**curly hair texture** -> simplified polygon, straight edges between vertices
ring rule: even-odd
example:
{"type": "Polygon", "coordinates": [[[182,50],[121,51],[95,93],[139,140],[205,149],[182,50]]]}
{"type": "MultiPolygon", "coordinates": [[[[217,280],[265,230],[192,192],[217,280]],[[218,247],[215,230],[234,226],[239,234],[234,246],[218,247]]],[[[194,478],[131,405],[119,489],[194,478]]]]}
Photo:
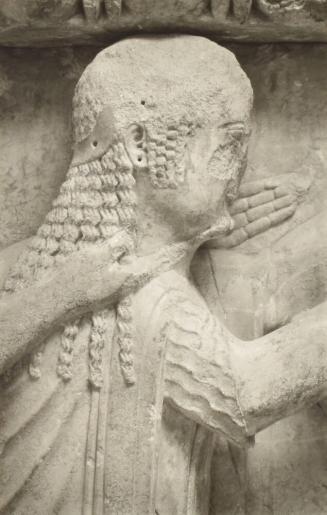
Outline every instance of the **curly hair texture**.
{"type": "MultiPolygon", "coordinates": [[[[50,212],[26,251],[22,254],[11,271],[5,284],[2,295],[16,291],[27,286],[36,279],[46,270],[65,260],[67,255],[87,245],[94,245],[111,239],[118,232],[124,231],[130,254],[134,252],[137,231],[136,222],[136,195],[134,191],[135,180],[133,176],[133,166],[122,142],[117,140],[102,157],[91,162],[71,167],[50,212]]],[[[147,123],[145,149],[148,156],[148,165],[149,179],[154,188],[177,188],[186,178],[185,156],[188,138],[194,135],[196,129],[193,123],[183,120],[178,123],[170,123],[166,128],[158,123],[147,123]]],[[[116,308],[116,325],[115,338],[120,349],[119,354],[122,373],[127,384],[132,384],[136,381],[132,351],[134,338],[131,310],[131,298],[127,297],[121,300],[116,308]]],[[[105,344],[106,324],[106,310],[92,314],[89,341],[89,381],[93,387],[100,388],[103,382],[102,353],[105,344]]],[[[61,336],[61,341],[57,364],[57,374],[65,381],[69,381],[73,373],[74,342],[79,331],[79,320],[75,320],[65,326],[61,336]]],[[[31,377],[35,379],[40,378],[43,349],[41,345],[30,357],[28,370],[31,377]]],[[[112,247],[112,259],[116,260],[117,249],[112,247]]],[[[5,381],[9,381],[11,376],[9,372],[5,381]]],[[[13,370],[20,370],[16,365],[13,370]]]]}
{"type": "Polygon", "coordinates": [[[148,127],[152,121],[158,120],[168,129],[170,121],[190,120],[201,125],[210,118],[220,125],[230,121],[243,121],[246,125],[251,121],[249,116],[253,97],[251,85],[232,52],[203,37],[188,35],[176,35],[151,38],[130,37],[120,41],[101,51],[85,69],[77,84],[73,101],[73,133],[75,144],[86,140],[95,129],[100,115],[105,109],[110,108],[114,125],[117,131],[125,130],[134,120],[148,127]]]}
{"type": "Polygon", "coordinates": [[[149,122],[146,126],[147,142],[146,148],[148,157],[149,176],[152,186],[156,188],[170,188],[174,189],[184,182],[186,174],[185,159],[185,154],[187,141],[187,137],[193,135],[194,131],[194,125],[190,122],[183,121],[176,123],[168,123],[168,127],[162,127],[157,124],[153,126],[149,122]]]}
{"type": "MultiPolygon", "coordinates": [[[[70,168],[50,211],[25,252],[20,257],[12,269],[5,283],[2,295],[9,294],[27,286],[38,278],[46,270],[65,260],[68,255],[86,245],[94,245],[111,239],[119,231],[123,231],[126,235],[130,254],[134,252],[137,231],[136,222],[136,195],[134,191],[135,180],[133,176],[133,166],[123,144],[117,140],[102,157],[93,161],[70,168]]],[[[177,188],[185,179],[186,170],[184,161],[187,139],[194,131],[192,124],[184,121],[164,127],[160,124],[146,124],[146,151],[148,155],[149,180],[154,188],[177,188]]],[[[131,309],[131,300],[130,296],[121,300],[116,308],[116,325],[115,338],[120,349],[119,354],[122,373],[127,384],[132,384],[136,381],[132,352],[134,336],[131,309]]],[[[106,310],[92,314],[89,341],[89,381],[93,387],[100,388],[103,382],[102,353],[105,344],[106,322],[106,310]]],[[[57,374],[65,381],[72,379],[73,369],[74,343],[79,330],[79,319],[65,325],[62,333],[57,365],[57,374]]],[[[41,346],[30,356],[28,369],[31,377],[35,379],[40,378],[43,346],[41,346]]],[[[111,253],[115,260],[115,247],[111,253]]],[[[7,374],[7,383],[12,375],[7,374]]]]}
{"type": "MultiPolygon", "coordinates": [[[[130,253],[134,248],[136,227],[135,222],[135,213],[136,197],[133,191],[134,185],[133,168],[122,143],[118,142],[111,146],[101,159],[74,167],[70,169],[50,212],[26,251],[20,257],[5,283],[3,294],[10,293],[27,286],[45,270],[64,260],[67,255],[86,245],[95,244],[109,239],[117,232],[123,230],[129,240],[130,253]]],[[[102,384],[102,351],[104,344],[106,326],[105,319],[106,311],[93,313],[89,338],[89,380],[94,387],[99,388],[102,384]]],[[[78,320],[65,326],[62,335],[57,367],[57,373],[65,382],[72,377],[73,366],[74,343],[78,330],[78,320]]],[[[125,343],[125,336],[130,343],[131,331],[127,323],[132,319],[117,307],[118,340],[122,349],[122,370],[128,382],[132,376],[132,368],[131,345],[125,343]]],[[[31,357],[29,367],[30,376],[36,379],[40,376],[42,350],[40,347],[31,357]]],[[[126,300],[122,301],[126,311],[126,300]]]]}
{"type": "MultiPolygon", "coordinates": [[[[65,260],[67,256],[85,245],[94,245],[111,239],[118,231],[123,232],[130,243],[128,252],[135,252],[136,237],[136,197],[134,189],[133,165],[122,142],[125,132],[133,121],[144,126],[146,135],[145,148],[147,155],[149,179],[154,188],[176,188],[184,182],[187,171],[186,154],[187,138],[210,120],[218,126],[231,121],[242,121],[247,127],[252,99],[252,89],[248,79],[231,52],[204,38],[196,36],[170,36],[148,40],[144,38],[128,38],[101,51],[85,70],[77,84],[73,101],[73,128],[75,144],[87,149],[83,164],[71,167],[50,212],[26,251],[21,255],[5,283],[3,295],[27,286],[48,269],[65,260]],[[100,130],[100,144],[91,152],[93,133],[100,130]],[[110,113],[105,120],[111,123],[102,125],[99,121],[108,108],[110,113]],[[185,53],[186,42],[189,49],[185,53]]],[[[116,311],[116,337],[119,345],[121,369],[127,383],[136,382],[132,352],[133,342],[133,329],[130,298],[121,299],[116,311]]],[[[89,341],[89,380],[95,389],[102,386],[102,352],[105,344],[106,324],[106,310],[92,314],[89,341]]],[[[70,380],[73,374],[74,346],[79,329],[79,320],[65,326],[62,334],[56,373],[65,381],[70,380]]],[[[30,377],[39,378],[42,358],[42,346],[31,357],[29,367],[30,377]]],[[[224,168],[228,169],[229,157],[224,168]]]]}

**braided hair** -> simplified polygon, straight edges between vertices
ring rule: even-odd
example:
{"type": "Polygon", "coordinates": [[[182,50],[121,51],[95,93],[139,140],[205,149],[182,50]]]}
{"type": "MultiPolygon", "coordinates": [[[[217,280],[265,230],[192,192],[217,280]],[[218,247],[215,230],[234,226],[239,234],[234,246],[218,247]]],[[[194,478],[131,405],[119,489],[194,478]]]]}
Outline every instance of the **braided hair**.
{"type": "MultiPolygon", "coordinates": [[[[122,143],[116,141],[101,158],[89,163],[71,167],[51,210],[27,249],[20,257],[7,278],[2,292],[2,296],[24,288],[40,276],[43,271],[65,261],[67,255],[83,247],[109,240],[117,232],[123,230],[130,240],[129,249],[133,253],[135,242],[135,213],[136,197],[133,190],[135,182],[133,175],[133,168],[122,143]]],[[[106,309],[92,314],[89,341],[89,381],[93,387],[100,388],[102,384],[102,352],[105,342],[106,320],[106,309]]],[[[131,354],[131,329],[130,300],[125,298],[117,308],[117,337],[121,350],[121,363],[122,371],[128,383],[134,382],[133,360],[131,354]]],[[[57,365],[57,374],[65,381],[71,380],[73,372],[74,343],[79,330],[79,319],[65,325],[62,335],[57,365]]],[[[29,375],[36,379],[40,377],[40,369],[42,354],[42,345],[29,358],[29,375]]]]}

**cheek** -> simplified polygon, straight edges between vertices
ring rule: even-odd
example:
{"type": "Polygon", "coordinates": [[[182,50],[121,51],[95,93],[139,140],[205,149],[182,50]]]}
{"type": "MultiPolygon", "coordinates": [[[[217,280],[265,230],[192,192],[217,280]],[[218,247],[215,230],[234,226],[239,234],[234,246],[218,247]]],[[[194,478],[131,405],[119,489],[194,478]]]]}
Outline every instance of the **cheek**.
{"type": "Polygon", "coordinates": [[[246,160],[247,154],[245,149],[230,144],[230,146],[216,149],[216,150],[211,157],[208,163],[207,170],[208,176],[212,179],[221,181],[226,183],[233,182],[238,183],[243,175],[246,167],[246,160]]]}
{"type": "Polygon", "coordinates": [[[232,179],[234,173],[235,163],[236,159],[234,154],[231,150],[227,149],[218,148],[213,154],[210,159],[207,166],[207,172],[208,176],[212,179],[223,181],[228,181],[232,179]]]}

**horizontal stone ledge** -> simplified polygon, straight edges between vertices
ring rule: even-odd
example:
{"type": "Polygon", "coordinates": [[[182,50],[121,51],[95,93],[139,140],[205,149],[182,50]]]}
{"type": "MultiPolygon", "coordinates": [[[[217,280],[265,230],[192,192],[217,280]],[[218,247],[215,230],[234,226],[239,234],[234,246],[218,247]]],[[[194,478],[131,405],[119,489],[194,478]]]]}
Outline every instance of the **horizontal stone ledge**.
{"type": "Polygon", "coordinates": [[[101,44],[112,41],[129,34],[180,32],[203,34],[220,40],[254,42],[327,42],[327,0],[97,0],[0,0],[0,45],[13,46],[49,46],[101,44]]]}

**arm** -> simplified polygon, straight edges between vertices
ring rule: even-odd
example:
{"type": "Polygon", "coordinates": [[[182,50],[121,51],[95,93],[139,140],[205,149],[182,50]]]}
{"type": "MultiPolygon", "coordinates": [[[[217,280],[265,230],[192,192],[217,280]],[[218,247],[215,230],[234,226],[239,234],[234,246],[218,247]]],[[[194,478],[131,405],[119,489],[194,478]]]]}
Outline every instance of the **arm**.
{"type": "Polygon", "coordinates": [[[301,315],[285,326],[251,342],[243,342],[232,337],[231,348],[231,355],[238,384],[239,400],[249,431],[253,434],[276,421],[320,400],[326,396],[327,374],[327,303],[323,303],[301,315]]]}
{"type": "Polygon", "coordinates": [[[165,369],[165,401],[173,404],[190,419],[213,430],[223,434],[228,439],[239,445],[244,445],[250,436],[238,399],[237,385],[234,371],[231,365],[229,343],[219,321],[209,313],[205,306],[198,303],[194,304],[184,298],[174,302],[174,314],[164,330],[166,342],[165,369]]]}
{"type": "Polygon", "coordinates": [[[92,310],[96,306],[101,306],[101,300],[109,305],[113,302],[115,294],[126,277],[123,272],[115,267],[109,271],[105,261],[94,269],[91,263],[86,260],[79,264],[71,260],[62,266],[53,273],[36,282],[31,286],[3,297],[0,302],[0,375],[26,353],[30,352],[49,335],[69,320],[77,318],[92,310]],[[113,280],[108,284],[106,280],[108,273],[113,273],[113,280]]]}
{"type": "Polygon", "coordinates": [[[75,253],[68,257],[65,263],[51,273],[47,272],[42,278],[29,287],[4,296],[0,303],[0,375],[10,366],[26,353],[30,352],[49,335],[67,322],[90,312],[114,305],[123,297],[137,290],[158,274],[170,269],[184,257],[188,246],[183,243],[165,247],[156,253],[147,256],[122,259],[119,264],[115,261],[126,252],[126,243],[117,241],[113,249],[113,239],[110,244],[75,253]]]}
{"type": "Polygon", "coordinates": [[[271,290],[270,302],[266,305],[265,316],[265,331],[269,331],[286,323],[301,311],[314,307],[327,297],[327,236],[326,211],[322,211],[284,236],[273,248],[269,256],[269,272],[273,278],[275,288],[271,290]]]}
{"type": "MultiPolygon", "coordinates": [[[[214,303],[223,304],[233,327],[233,318],[237,321],[237,316],[233,305],[233,285],[229,286],[227,277],[242,275],[243,287],[239,297],[237,311],[241,311],[253,319],[252,329],[257,328],[260,334],[273,330],[289,321],[294,315],[319,303],[326,297],[327,284],[326,263],[327,248],[325,235],[327,226],[322,213],[297,227],[293,227],[298,222],[294,221],[292,226],[281,227],[295,212],[298,206],[305,198],[311,185],[311,179],[307,175],[303,178],[300,174],[290,173],[271,178],[244,183],[240,187],[238,198],[230,205],[230,212],[234,219],[234,228],[230,233],[207,243],[211,251],[199,253],[193,271],[200,288],[206,298],[209,286],[204,279],[204,268],[208,267],[207,276],[215,275],[211,282],[220,284],[221,290],[214,303]],[[251,248],[254,252],[244,255],[241,249],[233,249],[252,239],[256,240],[251,248]],[[254,300],[253,293],[259,283],[261,291],[260,300],[258,294],[254,300]],[[253,306],[253,312],[249,313],[249,306],[253,306]],[[260,234],[264,235],[260,244],[260,234]],[[244,284],[248,280],[249,285],[244,284]]],[[[240,336],[251,337],[250,332],[240,336]]],[[[303,214],[299,214],[299,221],[303,214]]],[[[209,297],[208,302],[213,302],[209,297]]]]}
{"type": "Polygon", "coordinates": [[[265,427],[305,406],[313,403],[325,396],[327,377],[327,346],[326,342],[327,328],[327,303],[310,311],[294,322],[264,337],[248,342],[241,341],[221,326],[217,319],[197,307],[192,315],[192,320],[185,312],[176,322],[172,321],[166,333],[167,341],[166,370],[166,399],[174,404],[190,418],[214,430],[224,433],[227,438],[241,445],[246,439],[265,427]]]}

